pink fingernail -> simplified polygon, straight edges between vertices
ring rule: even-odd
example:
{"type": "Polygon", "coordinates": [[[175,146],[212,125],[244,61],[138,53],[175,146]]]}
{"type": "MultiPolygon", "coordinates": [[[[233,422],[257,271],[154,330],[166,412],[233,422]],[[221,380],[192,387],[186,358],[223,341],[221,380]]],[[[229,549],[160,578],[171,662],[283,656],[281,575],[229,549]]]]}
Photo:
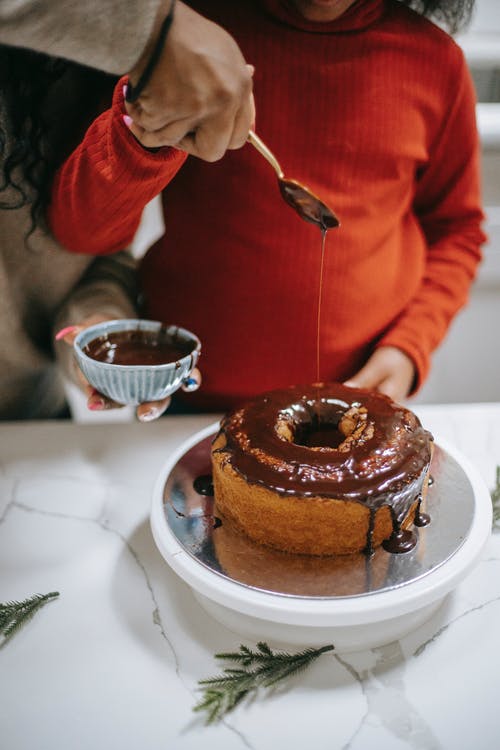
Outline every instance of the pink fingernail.
{"type": "Polygon", "coordinates": [[[95,399],[93,398],[87,402],[88,409],[93,411],[97,411],[104,410],[105,406],[104,402],[101,398],[95,399]]]}
{"type": "Polygon", "coordinates": [[[123,85],[122,90],[123,98],[126,99],[127,93],[127,89],[128,89],[127,85],[123,85]]]}
{"type": "Polygon", "coordinates": [[[62,339],[68,334],[74,332],[78,330],[78,326],[67,326],[59,331],[55,336],[55,340],[58,341],[62,339]]]}
{"type": "Polygon", "coordinates": [[[128,115],[123,115],[122,117],[123,121],[126,126],[126,127],[130,129],[133,121],[131,117],[128,115]]]}

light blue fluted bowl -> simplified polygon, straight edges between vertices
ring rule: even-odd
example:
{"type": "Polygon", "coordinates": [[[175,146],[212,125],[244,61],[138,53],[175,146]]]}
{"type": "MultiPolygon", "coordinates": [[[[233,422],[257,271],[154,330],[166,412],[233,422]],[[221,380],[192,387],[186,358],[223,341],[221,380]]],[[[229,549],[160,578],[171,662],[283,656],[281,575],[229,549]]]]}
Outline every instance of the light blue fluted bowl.
{"type": "Polygon", "coordinates": [[[92,326],[79,333],[75,339],[73,347],[78,364],[89,383],[101,393],[120,404],[129,405],[137,405],[144,402],[160,400],[172,394],[184,383],[189,383],[189,377],[198,360],[202,345],[196,335],[187,330],[174,325],[166,326],[160,322],[140,319],[122,319],[103,322],[92,326]],[[94,359],[85,353],[84,348],[93,340],[113,333],[133,330],[155,332],[166,334],[173,344],[179,343],[183,346],[189,344],[190,352],[176,361],[157,365],[146,364],[128,365],[109,363],[94,359]]]}

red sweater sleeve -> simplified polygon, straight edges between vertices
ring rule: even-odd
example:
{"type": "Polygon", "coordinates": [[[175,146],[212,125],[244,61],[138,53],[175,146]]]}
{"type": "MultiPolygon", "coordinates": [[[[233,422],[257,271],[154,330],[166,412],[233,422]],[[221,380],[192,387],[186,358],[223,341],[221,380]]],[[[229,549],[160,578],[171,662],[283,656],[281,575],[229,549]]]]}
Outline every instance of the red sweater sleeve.
{"type": "Polygon", "coordinates": [[[186,159],[186,152],[166,147],[154,152],[145,150],[133,136],[123,121],[123,87],[126,79],[121,79],[116,86],[111,108],[98,117],[88,129],[82,142],[57,172],[54,181],[48,215],[49,226],[58,240],[69,250],[73,252],[97,255],[115,252],[124,248],[132,241],[139,224],[143,209],[172,179],[186,159]]]}
{"type": "Polygon", "coordinates": [[[417,373],[414,391],[418,389],[427,376],[430,366],[430,355],[444,337],[452,318],[467,301],[469,290],[481,258],[481,246],[486,238],[481,229],[481,223],[484,217],[481,209],[479,167],[479,142],[475,120],[475,96],[471,78],[461,54],[461,69],[457,75],[457,90],[453,92],[453,101],[438,138],[433,145],[427,164],[418,177],[414,206],[428,245],[425,271],[419,290],[383,338],[378,342],[378,346],[396,346],[410,356],[416,365],[417,373]]]}

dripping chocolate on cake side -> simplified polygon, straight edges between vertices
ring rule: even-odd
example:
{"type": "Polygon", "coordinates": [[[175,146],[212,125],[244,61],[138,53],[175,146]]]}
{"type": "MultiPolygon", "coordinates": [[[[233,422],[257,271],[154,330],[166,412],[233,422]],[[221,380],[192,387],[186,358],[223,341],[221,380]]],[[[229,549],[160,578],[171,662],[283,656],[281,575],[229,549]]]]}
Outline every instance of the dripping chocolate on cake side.
{"type": "Polygon", "coordinates": [[[415,539],[411,529],[414,519],[421,522],[424,518],[420,505],[425,494],[432,449],[432,436],[423,428],[415,414],[381,394],[363,389],[354,389],[338,384],[315,384],[272,391],[254,399],[225,417],[213,445],[212,456],[215,499],[218,515],[226,516],[255,541],[284,551],[316,555],[345,554],[362,551],[369,553],[386,540],[391,552],[405,551],[414,545],[415,539]]]}

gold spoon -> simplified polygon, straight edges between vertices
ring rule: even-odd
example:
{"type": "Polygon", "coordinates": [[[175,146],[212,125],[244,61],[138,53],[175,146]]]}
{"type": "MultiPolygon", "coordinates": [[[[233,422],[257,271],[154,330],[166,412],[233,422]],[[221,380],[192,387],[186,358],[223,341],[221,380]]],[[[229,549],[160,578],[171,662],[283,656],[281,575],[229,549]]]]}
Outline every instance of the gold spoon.
{"type": "Polygon", "coordinates": [[[255,147],[260,154],[271,164],[277,175],[280,192],[285,201],[305,220],[319,225],[322,231],[339,226],[340,222],[332,210],[311,191],[296,180],[285,178],[283,171],[278,161],[274,155],[254,131],[250,130],[248,136],[248,142],[255,147]]]}

